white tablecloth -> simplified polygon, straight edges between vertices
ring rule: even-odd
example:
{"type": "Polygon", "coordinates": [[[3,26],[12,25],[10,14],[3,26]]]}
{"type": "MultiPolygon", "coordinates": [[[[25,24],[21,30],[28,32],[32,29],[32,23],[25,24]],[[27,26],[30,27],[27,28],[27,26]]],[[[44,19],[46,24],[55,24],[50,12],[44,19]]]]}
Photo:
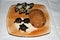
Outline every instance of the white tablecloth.
{"type": "Polygon", "coordinates": [[[59,25],[60,27],[60,20],[59,22],[60,18],[60,14],[59,16],[60,12],[60,8],[58,7],[60,7],[59,3],[60,5],[59,0],[55,1],[56,0],[0,0],[0,40],[59,40],[60,36],[59,29],[60,31],[59,27],[60,29],[59,25]],[[38,37],[31,38],[17,37],[9,35],[7,31],[6,22],[6,18],[8,11],[9,7],[13,4],[15,4],[19,2],[29,2],[40,3],[38,4],[42,3],[40,4],[45,4],[49,13],[49,14],[51,18],[51,29],[50,34],[38,37]]]}

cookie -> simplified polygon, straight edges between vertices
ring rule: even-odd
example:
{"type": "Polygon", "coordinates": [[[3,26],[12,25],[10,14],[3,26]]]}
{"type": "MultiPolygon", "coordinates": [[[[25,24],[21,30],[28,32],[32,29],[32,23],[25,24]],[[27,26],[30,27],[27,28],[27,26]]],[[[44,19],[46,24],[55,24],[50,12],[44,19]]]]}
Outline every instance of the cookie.
{"type": "Polygon", "coordinates": [[[43,12],[41,10],[37,9],[34,9],[30,11],[29,14],[30,21],[33,26],[37,28],[39,28],[45,25],[46,21],[46,19],[43,12]]]}

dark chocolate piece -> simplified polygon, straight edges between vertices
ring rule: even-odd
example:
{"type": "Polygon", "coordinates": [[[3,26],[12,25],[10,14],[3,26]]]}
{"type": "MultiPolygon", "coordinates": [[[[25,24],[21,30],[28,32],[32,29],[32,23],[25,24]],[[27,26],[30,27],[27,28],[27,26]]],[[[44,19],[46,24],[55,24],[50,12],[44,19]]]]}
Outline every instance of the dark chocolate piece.
{"type": "Polygon", "coordinates": [[[22,4],[18,3],[17,4],[16,6],[20,6],[22,4]]]}
{"type": "Polygon", "coordinates": [[[22,4],[22,8],[25,8],[27,5],[27,3],[25,2],[23,3],[22,4]]]}
{"type": "Polygon", "coordinates": [[[27,4],[26,2],[22,3],[21,4],[19,3],[18,2],[15,8],[16,13],[18,10],[19,12],[19,14],[26,13],[27,16],[29,13],[29,9],[31,9],[34,5],[34,3],[27,4]]]}
{"type": "Polygon", "coordinates": [[[17,23],[21,23],[22,21],[22,19],[21,18],[17,18],[14,22],[15,23],[16,22],[17,23]]]}
{"type": "Polygon", "coordinates": [[[29,13],[26,13],[27,16],[29,13]]]}
{"type": "Polygon", "coordinates": [[[31,9],[34,5],[34,3],[31,3],[27,5],[31,7],[28,9],[31,9]]]}
{"type": "Polygon", "coordinates": [[[19,30],[21,30],[25,32],[27,31],[25,30],[29,28],[27,27],[23,24],[22,25],[18,25],[20,26],[19,30]]]}
{"type": "Polygon", "coordinates": [[[31,21],[29,20],[31,19],[27,18],[22,21],[25,23],[29,23],[31,21]]]}

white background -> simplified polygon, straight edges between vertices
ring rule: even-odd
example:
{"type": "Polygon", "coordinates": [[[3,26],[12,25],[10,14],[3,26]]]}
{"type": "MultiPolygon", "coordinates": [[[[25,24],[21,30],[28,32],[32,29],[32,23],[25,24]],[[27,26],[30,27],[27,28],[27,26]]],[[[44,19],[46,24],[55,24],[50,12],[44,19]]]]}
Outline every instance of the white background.
{"type": "Polygon", "coordinates": [[[0,0],[0,40],[59,40],[60,38],[60,0],[7,0],[3,1],[5,0],[0,0]],[[20,2],[29,2],[27,3],[32,2],[40,4],[45,4],[51,18],[51,24],[50,28],[51,26],[50,34],[38,37],[31,38],[17,37],[9,35],[7,31],[6,22],[6,18],[8,11],[9,7],[13,4],[19,3],[20,2]]]}

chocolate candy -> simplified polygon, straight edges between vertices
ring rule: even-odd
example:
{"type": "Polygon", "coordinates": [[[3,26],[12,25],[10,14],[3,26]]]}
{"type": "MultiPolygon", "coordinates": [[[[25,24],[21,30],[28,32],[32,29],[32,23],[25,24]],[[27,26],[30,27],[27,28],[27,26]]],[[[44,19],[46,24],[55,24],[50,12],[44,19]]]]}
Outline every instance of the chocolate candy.
{"type": "Polygon", "coordinates": [[[22,25],[18,25],[20,26],[19,30],[21,30],[25,32],[27,31],[25,30],[29,28],[27,27],[23,24],[22,25]]]}
{"type": "Polygon", "coordinates": [[[22,21],[22,19],[21,18],[17,18],[14,22],[15,23],[16,22],[17,23],[21,23],[22,21]]]}
{"type": "Polygon", "coordinates": [[[21,18],[17,18],[14,22],[15,23],[22,23],[20,22],[29,23],[30,21],[30,19],[29,18],[25,18],[23,21],[21,18]]]}
{"type": "Polygon", "coordinates": [[[29,23],[31,21],[29,20],[31,19],[27,18],[22,21],[25,23],[29,23]]]}
{"type": "Polygon", "coordinates": [[[25,2],[23,3],[19,4],[21,3],[17,3],[16,7],[15,8],[16,13],[18,10],[19,12],[19,14],[26,13],[27,16],[29,13],[29,9],[30,9],[35,5],[32,3],[28,4],[25,2]]]}

